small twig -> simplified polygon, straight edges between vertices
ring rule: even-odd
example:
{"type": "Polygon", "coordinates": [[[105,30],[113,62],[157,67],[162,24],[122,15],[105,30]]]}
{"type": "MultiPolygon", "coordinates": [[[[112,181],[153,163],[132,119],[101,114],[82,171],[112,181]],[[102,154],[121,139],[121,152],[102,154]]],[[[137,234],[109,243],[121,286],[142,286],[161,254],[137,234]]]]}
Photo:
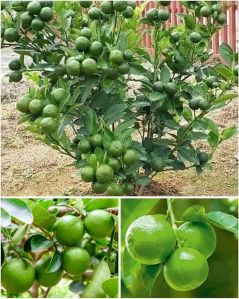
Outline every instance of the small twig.
{"type": "Polygon", "coordinates": [[[43,298],[47,298],[49,291],[50,293],[51,287],[50,287],[48,288],[47,289],[45,293],[44,292],[43,298]]]}
{"type": "Polygon", "coordinates": [[[52,206],[48,208],[48,210],[50,213],[56,210],[57,210],[57,216],[62,216],[70,212],[74,211],[74,209],[70,207],[64,206],[52,206]]]}

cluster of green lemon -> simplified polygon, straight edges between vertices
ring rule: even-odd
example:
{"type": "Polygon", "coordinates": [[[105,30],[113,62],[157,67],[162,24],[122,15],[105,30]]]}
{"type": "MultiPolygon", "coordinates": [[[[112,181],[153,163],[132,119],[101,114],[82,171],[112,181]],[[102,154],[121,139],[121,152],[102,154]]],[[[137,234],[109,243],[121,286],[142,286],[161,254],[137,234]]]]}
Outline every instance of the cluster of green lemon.
{"type": "Polygon", "coordinates": [[[80,172],[82,180],[86,182],[92,182],[91,188],[94,193],[100,194],[106,192],[110,196],[119,196],[125,194],[131,194],[134,190],[134,185],[130,183],[123,183],[123,184],[115,182],[117,179],[117,175],[124,167],[128,167],[132,166],[136,164],[138,160],[138,155],[136,151],[132,149],[125,149],[125,148],[121,141],[117,140],[112,141],[106,150],[103,145],[103,138],[101,134],[95,134],[89,139],[81,139],[78,143],[77,147],[80,153],[81,154],[86,155],[86,160],[93,154],[94,156],[95,149],[98,147],[102,148],[103,151],[107,151],[108,157],[103,163],[94,167],[89,164],[81,168],[80,172]]]}
{"type": "Polygon", "coordinates": [[[54,237],[59,244],[63,246],[63,250],[61,253],[61,267],[56,270],[57,271],[50,272],[49,266],[53,255],[49,253],[43,255],[34,266],[29,260],[22,258],[14,258],[7,261],[3,264],[1,275],[2,286],[11,293],[16,294],[24,292],[29,290],[35,281],[40,285],[48,288],[57,284],[61,279],[64,271],[72,277],[82,275],[90,266],[90,255],[86,249],[82,248],[80,244],[84,236],[85,232],[94,240],[106,238],[112,233],[115,223],[113,215],[104,210],[95,210],[88,213],[83,221],[77,217],[72,215],[66,215],[58,219],[55,224],[53,229],[54,237]]]}
{"type": "Polygon", "coordinates": [[[208,5],[208,4],[201,7],[200,12],[200,16],[203,17],[207,17],[205,18],[211,17],[220,25],[224,25],[227,19],[225,14],[222,13],[222,8],[220,4],[218,3],[216,4],[208,5]]]}
{"type": "MultiPolygon", "coordinates": [[[[150,8],[146,13],[146,18],[150,21],[154,23],[163,22],[168,21],[170,17],[170,13],[169,11],[165,9],[161,9],[159,10],[155,8],[150,8]]],[[[171,2],[172,1],[159,1],[159,3],[163,6],[169,6],[171,2]]]]}
{"type": "Polygon", "coordinates": [[[147,265],[153,265],[163,263],[164,269],[164,276],[166,281],[170,287],[178,291],[188,291],[199,287],[207,278],[209,270],[207,260],[215,250],[216,246],[216,235],[214,230],[207,222],[187,222],[183,224],[175,231],[166,219],[166,216],[160,214],[143,216],[135,220],[129,227],[126,234],[126,246],[131,257],[140,263],[147,265]]]}

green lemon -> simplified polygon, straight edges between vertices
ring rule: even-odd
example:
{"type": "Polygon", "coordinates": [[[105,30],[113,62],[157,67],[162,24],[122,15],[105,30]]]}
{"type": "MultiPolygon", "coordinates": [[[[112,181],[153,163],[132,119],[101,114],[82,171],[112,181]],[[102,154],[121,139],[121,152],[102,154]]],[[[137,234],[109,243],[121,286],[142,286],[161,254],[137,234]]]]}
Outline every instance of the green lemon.
{"type": "Polygon", "coordinates": [[[161,21],[166,21],[170,18],[170,14],[168,10],[159,10],[158,13],[158,19],[161,21]]]}
{"type": "Polygon", "coordinates": [[[208,87],[213,87],[213,83],[217,82],[218,80],[216,76],[208,76],[205,81],[208,87]]]}
{"type": "Polygon", "coordinates": [[[24,9],[23,2],[21,1],[14,1],[10,4],[12,4],[11,7],[12,9],[18,12],[24,11],[24,9]]]}
{"type": "Polygon", "coordinates": [[[82,63],[82,66],[83,70],[86,75],[94,75],[97,71],[97,64],[95,60],[90,58],[85,59],[82,63]]]}
{"type": "Polygon", "coordinates": [[[206,99],[200,99],[198,103],[198,105],[200,109],[205,111],[209,109],[211,105],[209,101],[206,99]]]}
{"type": "Polygon", "coordinates": [[[39,15],[41,18],[43,20],[47,22],[51,20],[53,17],[53,9],[49,7],[43,7],[40,12],[39,15]]]}
{"type": "Polygon", "coordinates": [[[20,37],[17,30],[14,28],[7,28],[4,33],[4,40],[6,40],[8,42],[13,42],[18,41],[19,37],[20,37]]]}
{"type": "Polygon", "coordinates": [[[134,9],[130,6],[127,6],[126,10],[124,10],[122,14],[125,18],[129,18],[133,17],[134,13],[134,9]]]}
{"type": "Polygon", "coordinates": [[[88,213],[84,221],[86,232],[92,237],[97,239],[101,239],[106,237],[110,235],[113,230],[114,226],[114,220],[111,214],[108,212],[104,210],[95,210],[88,213]]]}
{"type": "Polygon", "coordinates": [[[67,91],[66,93],[65,89],[61,88],[55,88],[57,89],[53,89],[53,91],[51,93],[52,97],[53,97],[56,103],[59,103],[65,99],[67,95],[67,91]]]}
{"type": "Polygon", "coordinates": [[[180,37],[180,33],[178,32],[172,32],[170,37],[170,41],[176,42],[175,43],[179,41],[180,37]]]}
{"type": "Polygon", "coordinates": [[[113,50],[110,52],[110,56],[109,58],[111,62],[115,64],[119,64],[123,63],[124,59],[123,53],[119,50],[113,50]]]}
{"type": "Polygon", "coordinates": [[[123,194],[123,190],[122,186],[116,183],[111,183],[107,188],[107,195],[110,196],[121,196],[123,194]]]}
{"type": "Polygon", "coordinates": [[[189,36],[190,41],[193,43],[197,43],[201,42],[202,38],[201,34],[197,32],[192,32],[189,36]]]}
{"type": "Polygon", "coordinates": [[[227,19],[226,15],[222,14],[221,14],[217,16],[217,20],[218,24],[223,25],[226,23],[227,19]]]}
{"type": "Polygon", "coordinates": [[[53,7],[53,1],[51,0],[49,1],[41,1],[42,6],[46,6],[53,7]]]}
{"type": "Polygon", "coordinates": [[[36,276],[36,281],[42,286],[47,287],[51,287],[57,284],[61,280],[62,276],[62,272],[61,268],[54,272],[48,272],[48,267],[52,258],[51,256],[47,254],[48,255],[43,256],[40,260],[38,260],[35,266],[36,276]]]}
{"type": "Polygon", "coordinates": [[[77,247],[71,247],[66,249],[65,249],[62,254],[62,266],[63,268],[68,274],[73,275],[79,275],[85,272],[88,268],[90,264],[90,257],[87,251],[84,249],[77,247]]]}
{"type": "Polygon", "coordinates": [[[54,225],[53,230],[56,238],[59,243],[66,246],[72,246],[76,245],[82,240],[84,232],[84,227],[83,223],[80,219],[75,216],[71,215],[65,215],[57,220],[54,225]]]}
{"type": "Polygon", "coordinates": [[[58,127],[58,123],[57,122],[54,118],[50,117],[45,117],[41,120],[40,125],[41,131],[45,134],[52,134],[56,131],[58,127]]]}
{"type": "Polygon", "coordinates": [[[123,162],[128,166],[134,165],[137,161],[138,160],[138,156],[137,152],[133,151],[135,150],[127,149],[124,154],[123,157],[123,162]]]}
{"type": "Polygon", "coordinates": [[[14,71],[15,70],[20,70],[21,68],[21,63],[19,59],[14,59],[9,63],[8,67],[9,65],[9,69],[14,71]]]}
{"type": "Polygon", "coordinates": [[[29,104],[31,100],[30,98],[26,97],[22,97],[17,101],[16,106],[17,110],[23,113],[25,113],[29,112],[29,104]]]}
{"type": "Polygon", "coordinates": [[[80,62],[74,59],[75,60],[72,60],[68,62],[67,62],[66,66],[66,70],[69,75],[74,76],[78,76],[80,73],[81,67],[80,62]]]}
{"type": "Polygon", "coordinates": [[[84,54],[77,54],[79,55],[75,56],[75,59],[80,62],[83,62],[85,58],[84,54]]]}
{"type": "Polygon", "coordinates": [[[91,148],[91,145],[89,141],[85,139],[81,140],[78,144],[78,146],[77,146],[80,152],[82,153],[86,153],[90,152],[91,148]]]}
{"type": "Polygon", "coordinates": [[[88,49],[90,45],[90,41],[88,40],[89,39],[83,36],[79,36],[75,41],[75,45],[76,49],[80,51],[84,51],[88,50],[88,49]]]}
{"type": "Polygon", "coordinates": [[[111,157],[109,157],[108,165],[110,165],[113,169],[115,174],[116,173],[117,173],[121,167],[121,163],[119,159],[111,157]]]}
{"type": "Polygon", "coordinates": [[[42,31],[44,29],[45,25],[44,21],[38,17],[37,17],[33,19],[31,23],[31,28],[35,31],[42,31]]]}
{"type": "Polygon", "coordinates": [[[162,0],[164,1],[159,1],[159,3],[163,6],[169,6],[171,2],[172,1],[166,1],[162,0]]]}
{"type": "Polygon", "coordinates": [[[91,39],[92,35],[91,30],[89,28],[85,27],[81,29],[80,32],[80,36],[87,38],[89,41],[91,39]]]}
{"type": "Polygon", "coordinates": [[[163,170],[165,166],[164,160],[162,158],[158,157],[154,159],[152,159],[151,164],[152,169],[157,172],[159,172],[163,170]]]}
{"type": "Polygon", "coordinates": [[[175,248],[176,244],[176,236],[174,231],[169,223],[165,219],[162,215],[157,214],[155,215],[149,215],[143,216],[135,220],[127,229],[125,242],[129,253],[133,259],[142,264],[148,265],[152,265],[157,264],[163,262],[168,258],[175,248]]]}
{"type": "Polygon", "coordinates": [[[3,287],[9,292],[14,294],[18,294],[29,290],[33,284],[35,279],[35,271],[32,265],[28,260],[20,258],[12,258],[4,263],[1,270],[1,282],[3,287]]]}
{"type": "Polygon", "coordinates": [[[197,155],[199,159],[201,165],[202,164],[206,164],[204,163],[208,162],[209,159],[209,155],[205,152],[199,152],[197,155]]]}
{"type": "Polygon", "coordinates": [[[197,250],[201,253],[207,258],[211,256],[214,251],[216,247],[216,235],[214,230],[211,225],[201,222],[187,222],[180,226],[177,231],[177,236],[182,242],[183,240],[183,247],[188,247],[193,248],[197,250]]]}
{"type": "Polygon", "coordinates": [[[92,1],[79,1],[80,6],[84,8],[88,8],[92,5],[92,1]]]}
{"type": "Polygon", "coordinates": [[[154,21],[158,19],[158,10],[156,8],[152,8],[150,9],[146,12],[146,16],[149,20],[154,21]]]}
{"type": "Polygon", "coordinates": [[[127,74],[129,71],[129,67],[128,63],[123,62],[123,63],[118,66],[117,69],[118,73],[121,74],[127,74]]]}
{"type": "Polygon", "coordinates": [[[215,12],[221,13],[222,11],[221,5],[219,4],[216,4],[212,5],[212,11],[215,12]]]}
{"type": "Polygon", "coordinates": [[[42,8],[41,3],[38,1],[31,1],[27,6],[27,11],[32,15],[39,15],[40,12],[42,8]]]}
{"type": "Polygon", "coordinates": [[[113,14],[114,12],[113,6],[113,2],[111,1],[102,1],[100,5],[100,7],[101,11],[105,14],[113,14]]]}
{"type": "Polygon", "coordinates": [[[130,50],[126,50],[123,52],[123,56],[125,60],[130,61],[133,59],[133,52],[130,50]]]}
{"type": "Polygon", "coordinates": [[[133,8],[134,10],[136,7],[136,1],[132,0],[128,0],[127,3],[127,5],[133,8]]]}
{"type": "Polygon", "coordinates": [[[22,73],[19,71],[14,71],[10,73],[9,76],[9,81],[12,82],[20,82],[22,78],[22,73]]]}
{"type": "Polygon", "coordinates": [[[161,81],[156,81],[152,86],[153,90],[159,92],[163,92],[164,90],[164,83],[161,81]]]}
{"type": "Polygon", "coordinates": [[[83,167],[80,172],[82,180],[85,182],[90,182],[94,181],[95,177],[95,170],[92,166],[88,165],[84,167],[83,167]]]}
{"type": "Polygon", "coordinates": [[[132,194],[134,191],[134,185],[130,183],[124,183],[122,187],[123,189],[123,193],[126,195],[132,195],[132,194]]]}
{"type": "Polygon", "coordinates": [[[30,102],[29,107],[29,111],[34,115],[36,115],[42,113],[43,107],[44,109],[44,105],[42,101],[38,99],[34,99],[30,102]]]}
{"type": "Polygon", "coordinates": [[[101,11],[100,9],[96,7],[93,7],[89,9],[88,14],[89,18],[93,20],[97,20],[100,19],[100,18],[102,14],[101,15],[101,11]]]}
{"type": "Polygon", "coordinates": [[[103,50],[103,46],[100,42],[96,41],[92,42],[89,48],[89,50],[90,54],[94,56],[98,56],[102,54],[103,50]]]}
{"type": "Polygon", "coordinates": [[[115,157],[120,156],[122,155],[124,151],[124,147],[122,143],[120,142],[122,141],[116,140],[114,141],[112,141],[109,146],[108,151],[111,156],[115,157]]]}
{"type": "Polygon", "coordinates": [[[106,183],[110,182],[113,178],[114,174],[113,168],[109,165],[105,164],[103,164],[97,168],[96,173],[96,178],[99,183],[106,183]]]}
{"type": "Polygon", "coordinates": [[[166,91],[168,95],[174,95],[177,91],[177,84],[173,82],[170,82],[166,84],[165,87],[165,91],[166,91]]]}
{"type": "Polygon", "coordinates": [[[46,117],[53,117],[53,118],[58,116],[59,110],[58,112],[58,107],[56,105],[52,104],[49,104],[45,106],[43,110],[43,116],[46,117]]]}
{"type": "Polygon", "coordinates": [[[193,110],[195,110],[199,109],[199,101],[202,99],[200,98],[194,98],[189,101],[189,107],[193,110]]]}
{"type": "Polygon", "coordinates": [[[182,247],[177,249],[176,249],[167,261],[164,267],[164,276],[167,283],[172,289],[179,291],[189,291],[194,289],[200,286],[207,278],[209,270],[207,261],[205,257],[201,253],[196,250],[192,248],[186,247],[182,247]]]}
{"type": "Polygon", "coordinates": [[[238,77],[238,75],[239,65],[237,65],[233,67],[233,74],[238,77]]]}
{"type": "Polygon", "coordinates": [[[121,12],[125,11],[127,7],[127,1],[115,0],[117,1],[113,1],[113,7],[116,11],[121,12]]]}
{"type": "Polygon", "coordinates": [[[102,144],[103,139],[102,135],[98,134],[94,134],[91,138],[91,143],[93,147],[101,146],[102,144]]]}
{"type": "Polygon", "coordinates": [[[212,14],[212,9],[211,7],[207,5],[208,6],[203,6],[200,10],[200,15],[203,17],[210,17],[212,14]]]}
{"type": "Polygon", "coordinates": [[[29,12],[25,12],[21,15],[20,19],[21,23],[21,27],[24,29],[26,29],[30,27],[31,25],[32,19],[33,21],[33,17],[29,12]]]}
{"type": "Polygon", "coordinates": [[[91,186],[91,188],[93,192],[93,193],[100,194],[104,193],[106,191],[107,187],[107,186],[108,185],[97,182],[93,182],[91,186]]]}

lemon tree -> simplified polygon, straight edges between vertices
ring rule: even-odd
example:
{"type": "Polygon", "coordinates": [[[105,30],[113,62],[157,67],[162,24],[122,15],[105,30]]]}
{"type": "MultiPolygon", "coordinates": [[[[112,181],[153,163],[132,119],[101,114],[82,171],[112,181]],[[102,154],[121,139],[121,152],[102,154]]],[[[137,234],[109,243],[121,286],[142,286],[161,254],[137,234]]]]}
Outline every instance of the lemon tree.
{"type": "Polygon", "coordinates": [[[28,124],[27,128],[40,140],[55,149],[71,157],[83,181],[91,184],[93,192],[97,194],[105,193],[110,196],[142,194],[155,176],[165,171],[195,169],[199,175],[206,169],[212,168],[210,162],[215,151],[221,143],[236,134],[235,126],[221,129],[210,117],[210,112],[225,106],[238,96],[233,88],[237,85],[238,73],[238,56],[228,44],[223,43],[219,46],[220,58],[219,63],[212,59],[211,43],[213,38],[227,22],[227,5],[221,5],[220,1],[180,1],[188,13],[175,16],[181,21],[177,24],[166,28],[165,23],[171,18],[170,1],[155,1],[155,7],[149,9],[146,2],[137,6],[135,1],[24,1],[2,2],[2,32],[1,43],[4,48],[11,45],[18,57],[9,63],[9,82],[18,82],[25,78],[33,83],[26,95],[18,100],[16,107],[19,112],[20,121],[28,124]],[[151,27],[145,34],[151,35],[153,56],[140,44],[143,37],[141,28],[144,23],[151,27]],[[136,81],[138,87],[131,93],[132,86],[136,81]],[[111,159],[116,157],[119,162],[117,166],[111,159]],[[27,64],[27,57],[32,62],[27,64]],[[209,23],[205,25],[206,17],[209,23]],[[99,184],[105,184],[104,188],[99,184]]]}
{"type": "MultiPolygon", "coordinates": [[[[195,297],[194,290],[199,288],[203,291],[209,288],[217,292],[217,284],[219,287],[222,281],[217,279],[218,268],[214,266],[218,261],[222,270],[226,267],[226,259],[231,259],[232,265],[237,257],[237,249],[232,259],[231,250],[232,243],[236,246],[238,234],[238,220],[235,216],[237,215],[238,201],[236,200],[237,207],[235,207],[235,201],[231,199],[231,204],[226,199],[214,199],[213,203],[208,199],[201,199],[201,205],[189,205],[188,201],[192,202],[196,199],[163,199],[143,198],[141,199],[122,199],[121,215],[122,222],[121,235],[122,253],[121,257],[122,265],[121,275],[122,279],[122,297],[138,298],[140,296],[147,298],[167,297],[168,292],[176,297],[182,294],[187,297],[195,297]],[[225,204],[233,208],[229,214],[215,210],[214,207],[220,207],[224,210],[225,204]],[[227,243],[221,239],[224,235],[220,229],[225,230],[224,236],[228,236],[227,243]],[[210,212],[206,212],[205,206],[210,207],[210,212]],[[235,236],[231,236],[228,232],[232,232],[235,236]],[[163,289],[158,285],[164,285],[163,289]]],[[[234,280],[224,292],[223,296],[229,294],[232,287],[238,281],[234,280]]],[[[238,271],[235,265],[234,271],[238,271]]]]}
{"type": "Polygon", "coordinates": [[[118,199],[92,199],[1,199],[1,237],[2,243],[1,252],[2,262],[1,275],[2,295],[7,298],[26,296],[27,291],[33,298],[39,297],[43,298],[54,296],[54,289],[68,287],[72,297],[79,296],[86,298],[118,297],[118,291],[118,199]]]}

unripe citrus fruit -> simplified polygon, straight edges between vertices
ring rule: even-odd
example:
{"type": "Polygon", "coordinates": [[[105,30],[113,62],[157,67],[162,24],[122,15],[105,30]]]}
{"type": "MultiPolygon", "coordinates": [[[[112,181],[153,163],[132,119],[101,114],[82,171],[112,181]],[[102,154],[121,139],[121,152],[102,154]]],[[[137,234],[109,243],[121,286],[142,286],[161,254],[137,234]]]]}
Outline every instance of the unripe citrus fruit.
{"type": "Polygon", "coordinates": [[[127,6],[126,10],[124,10],[122,14],[125,18],[129,18],[133,17],[134,13],[134,9],[132,7],[128,6],[127,6]]]}
{"type": "Polygon", "coordinates": [[[95,60],[90,58],[85,59],[82,63],[82,66],[83,70],[86,75],[92,75],[96,73],[97,71],[97,64],[95,60]]]}
{"type": "Polygon", "coordinates": [[[100,194],[104,193],[106,191],[107,187],[107,186],[108,185],[97,182],[93,182],[91,186],[91,188],[93,192],[93,193],[100,194]]]}
{"type": "Polygon", "coordinates": [[[189,40],[190,39],[192,43],[199,43],[202,39],[202,37],[200,33],[196,32],[192,32],[189,36],[189,40]]]}
{"type": "Polygon", "coordinates": [[[96,41],[95,41],[93,42],[92,42],[89,48],[89,51],[91,55],[96,56],[101,55],[103,51],[103,46],[100,42],[96,41]]]}
{"type": "Polygon", "coordinates": [[[223,12],[222,11],[221,5],[219,4],[216,4],[212,5],[212,11],[215,12],[215,11],[219,13],[223,12]]]}
{"type": "Polygon", "coordinates": [[[203,6],[200,10],[200,15],[203,17],[207,17],[211,16],[212,12],[212,8],[209,6],[203,6]]]}
{"type": "Polygon", "coordinates": [[[4,40],[8,41],[9,42],[13,42],[18,41],[19,37],[20,37],[16,29],[14,28],[7,28],[4,33],[4,40]]]}
{"type": "Polygon", "coordinates": [[[14,71],[10,73],[9,76],[9,81],[12,82],[17,82],[21,81],[22,77],[22,73],[19,71],[14,71]]]}
{"type": "Polygon", "coordinates": [[[24,259],[20,258],[14,258],[10,260],[9,260],[4,263],[2,268],[1,271],[1,279],[2,285],[8,292],[16,294],[24,292],[30,289],[34,282],[35,278],[35,271],[31,263],[28,261],[24,259]]]}
{"type": "Polygon", "coordinates": [[[177,84],[173,82],[170,82],[165,85],[165,91],[168,93],[166,94],[173,95],[177,92],[177,84]]]}
{"type": "Polygon", "coordinates": [[[42,113],[43,107],[44,109],[44,105],[42,101],[38,99],[34,99],[30,102],[29,107],[29,111],[34,115],[36,115],[42,113]]]}
{"type": "Polygon", "coordinates": [[[84,227],[83,223],[80,219],[75,216],[71,215],[65,215],[57,220],[54,226],[53,230],[56,238],[59,243],[66,246],[73,246],[78,244],[82,239],[84,232],[84,227]]]}
{"type": "Polygon", "coordinates": [[[159,10],[158,13],[158,19],[161,21],[165,21],[169,19],[170,15],[169,11],[167,10],[159,10]]]}
{"type": "Polygon", "coordinates": [[[94,181],[95,177],[95,170],[92,166],[88,165],[84,167],[83,167],[80,172],[82,180],[86,182],[90,182],[94,181]]]}
{"type": "Polygon", "coordinates": [[[130,61],[133,59],[133,52],[130,50],[126,50],[123,52],[123,56],[125,60],[130,61]]]}
{"type": "Polygon", "coordinates": [[[199,109],[199,104],[200,98],[194,98],[189,101],[189,106],[192,110],[196,110],[199,109]]]}
{"type": "Polygon", "coordinates": [[[89,39],[83,36],[81,36],[79,37],[75,40],[75,47],[80,51],[85,51],[89,48],[90,44],[89,40],[87,40],[89,39]]]}
{"type": "Polygon", "coordinates": [[[127,1],[115,0],[117,1],[113,1],[113,7],[116,11],[121,12],[123,12],[127,7],[127,1]]]}
{"type": "Polygon", "coordinates": [[[70,247],[63,251],[62,258],[62,266],[65,271],[69,274],[74,275],[79,275],[85,272],[89,266],[90,262],[90,257],[87,251],[84,249],[77,247],[70,247]]]}
{"type": "Polygon", "coordinates": [[[81,153],[88,153],[90,151],[91,147],[91,145],[89,141],[85,139],[81,140],[78,144],[78,149],[79,149],[81,153]]]}
{"type": "Polygon", "coordinates": [[[162,6],[166,6],[170,5],[171,1],[166,1],[162,0],[164,1],[159,1],[162,6]]]}
{"type": "Polygon", "coordinates": [[[117,173],[121,167],[121,163],[120,163],[119,159],[111,157],[110,157],[108,162],[108,166],[109,164],[113,169],[115,174],[116,173],[117,173]]]}
{"type": "Polygon", "coordinates": [[[14,71],[15,70],[20,70],[21,68],[21,63],[19,59],[15,59],[11,61],[8,66],[9,66],[9,69],[14,71]]]}
{"type": "Polygon", "coordinates": [[[23,2],[21,1],[13,1],[11,7],[12,9],[18,12],[20,12],[24,10],[23,2]]]}
{"type": "Polygon", "coordinates": [[[223,25],[224,25],[225,22],[226,24],[227,19],[226,15],[222,14],[220,14],[217,18],[217,20],[218,24],[223,25]]]}
{"type": "Polygon", "coordinates": [[[209,159],[209,155],[205,152],[199,152],[197,155],[199,159],[201,165],[202,164],[206,164],[204,163],[208,162],[209,159]]]}
{"type": "Polygon", "coordinates": [[[53,92],[52,90],[51,94],[54,99],[56,103],[60,103],[62,101],[66,98],[66,94],[67,94],[65,90],[62,88],[55,88],[57,89],[53,89],[53,92]]]}
{"type": "Polygon", "coordinates": [[[156,8],[153,8],[149,9],[146,13],[146,17],[150,20],[154,21],[158,19],[158,10],[156,8]]]}
{"type": "Polygon", "coordinates": [[[128,63],[123,62],[123,63],[118,66],[117,69],[118,73],[121,74],[127,74],[129,71],[129,67],[128,63]]]}
{"type": "Polygon", "coordinates": [[[180,33],[178,32],[173,32],[172,34],[171,32],[170,41],[176,42],[175,43],[179,41],[180,37],[180,33]]]}
{"type": "Polygon", "coordinates": [[[160,81],[156,81],[152,86],[153,90],[159,92],[163,92],[164,90],[164,83],[160,81]]]}
{"type": "Polygon", "coordinates": [[[123,53],[119,50],[113,50],[110,52],[110,56],[109,58],[112,63],[117,64],[121,64],[124,60],[123,53]]]}
{"type": "Polygon", "coordinates": [[[103,164],[97,168],[96,173],[96,178],[99,183],[106,183],[110,182],[113,178],[114,174],[113,168],[109,165],[105,164],[103,164]]]}
{"type": "Polygon", "coordinates": [[[233,73],[235,76],[239,76],[238,75],[239,66],[237,65],[236,66],[235,65],[233,69],[233,73]]]}
{"type": "Polygon", "coordinates": [[[84,8],[88,8],[92,5],[92,1],[79,1],[80,6],[84,8]]]}
{"type": "Polygon", "coordinates": [[[128,0],[127,3],[127,5],[133,8],[134,10],[136,7],[136,1],[132,0],[128,0]]]}
{"type": "Polygon", "coordinates": [[[206,99],[200,99],[198,103],[199,108],[202,110],[204,110],[204,111],[209,109],[211,105],[210,106],[210,102],[206,99]]]}
{"type": "Polygon", "coordinates": [[[20,112],[25,113],[29,112],[29,104],[31,100],[32,99],[25,97],[20,98],[17,102],[16,107],[20,112]]]}
{"type": "Polygon", "coordinates": [[[87,38],[89,41],[91,39],[92,35],[91,30],[89,28],[85,27],[81,29],[80,32],[80,36],[87,38]]]}
{"type": "Polygon", "coordinates": [[[53,0],[49,0],[51,1],[41,1],[41,5],[44,6],[53,7],[53,0]]]}
{"type": "Polygon", "coordinates": [[[111,183],[107,188],[107,195],[110,196],[119,196],[123,194],[123,191],[122,186],[116,183],[111,183]]]}
{"type": "Polygon", "coordinates": [[[205,257],[201,253],[196,250],[192,248],[186,247],[183,247],[176,249],[167,261],[164,267],[164,276],[167,283],[170,287],[178,291],[187,291],[192,290],[200,286],[206,279],[208,275],[209,270],[207,261],[205,257]]]}
{"type": "Polygon", "coordinates": [[[134,185],[130,183],[124,183],[122,187],[123,189],[123,193],[126,195],[131,195],[133,193],[134,189],[134,185]]]}
{"type": "Polygon", "coordinates": [[[45,26],[45,24],[43,20],[38,17],[36,18],[34,18],[31,23],[31,28],[36,31],[42,31],[45,26]]]}
{"type": "Polygon", "coordinates": [[[193,248],[197,250],[201,253],[207,258],[212,255],[216,247],[216,235],[214,229],[208,223],[198,222],[187,222],[180,226],[177,231],[177,237],[183,242],[182,246],[184,247],[188,247],[193,248]]]}
{"type": "Polygon", "coordinates": [[[153,159],[152,158],[151,165],[152,169],[157,172],[159,172],[163,170],[165,166],[164,160],[162,158],[158,157],[153,159]]]}
{"type": "Polygon", "coordinates": [[[207,80],[205,80],[208,87],[213,87],[213,83],[216,82],[217,82],[217,77],[213,76],[210,76],[205,79],[207,80]]]}
{"type": "Polygon", "coordinates": [[[138,156],[137,152],[133,151],[135,150],[127,149],[124,154],[123,157],[123,162],[128,166],[130,166],[136,163],[138,159],[138,156]]]}
{"type": "Polygon", "coordinates": [[[134,259],[138,262],[147,265],[152,265],[157,264],[163,262],[168,258],[175,248],[176,244],[176,236],[174,231],[169,223],[165,220],[164,216],[158,214],[156,215],[149,215],[143,216],[135,220],[129,227],[126,233],[126,246],[130,255],[134,259]]]}
{"type": "Polygon", "coordinates": [[[95,210],[88,213],[84,221],[85,227],[86,230],[88,234],[94,238],[98,238],[99,239],[104,238],[110,235],[113,230],[114,226],[114,220],[111,214],[108,212],[104,210],[95,210]]]}
{"type": "Polygon", "coordinates": [[[91,143],[93,147],[101,146],[102,145],[102,141],[103,139],[102,135],[98,134],[94,134],[91,138],[91,143]]]}
{"type": "Polygon", "coordinates": [[[27,6],[27,8],[28,12],[32,15],[38,15],[40,12],[42,8],[42,7],[39,1],[31,1],[27,6]]]}
{"type": "Polygon", "coordinates": [[[100,9],[96,7],[93,7],[89,9],[88,14],[89,18],[93,20],[97,20],[100,19],[101,15],[101,11],[100,9]]]}
{"type": "Polygon", "coordinates": [[[53,17],[53,12],[52,8],[48,7],[43,7],[40,12],[39,17],[40,15],[41,19],[47,22],[51,20],[53,17]]]}
{"type": "Polygon", "coordinates": [[[81,66],[79,62],[80,61],[78,61],[74,59],[75,60],[72,60],[68,62],[67,62],[66,66],[66,70],[68,74],[74,76],[78,76],[80,74],[81,66]]]}
{"type": "Polygon", "coordinates": [[[113,6],[113,2],[111,1],[102,1],[100,5],[100,7],[101,11],[105,14],[113,14],[114,11],[113,6]]]}
{"type": "Polygon", "coordinates": [[[120,142],[122,141],[116,140],[114,141],[112,141],[109,146],[108,151],[110,155],[114,157],[119,156],[121,156],[122,155],[124,151],[124,147],[122,143],[120,142]]]}
{"type": "Polygon", "coordinates": [[[41,120],[40,125],[41,131],[45,134],[52,134],[56,131],[58,127],[58,123],[57,122],[54,118],[50,117],[45,117],[41,120]]]}
{"type": "Polygon", "coordinates": [[[38,260],[35,266],[36,276],[36,281],[41,285],[45,287],[51,287],[55,285],[60,281],[62,276],[62,272],[61,268],[56,271],[51,273],[49,272],[48,271],[48,267],[50,263],[52,257],[48,255],[44,255],[40,260],[38,260]]]}
{"type": "Polygon", "coordinates": [[[43,116],[48,117],[57,117],[58,113],[59,113],[58,108],[57,106],[52,104],[49,104],[45,106],[43,110],[43,116]]]}

